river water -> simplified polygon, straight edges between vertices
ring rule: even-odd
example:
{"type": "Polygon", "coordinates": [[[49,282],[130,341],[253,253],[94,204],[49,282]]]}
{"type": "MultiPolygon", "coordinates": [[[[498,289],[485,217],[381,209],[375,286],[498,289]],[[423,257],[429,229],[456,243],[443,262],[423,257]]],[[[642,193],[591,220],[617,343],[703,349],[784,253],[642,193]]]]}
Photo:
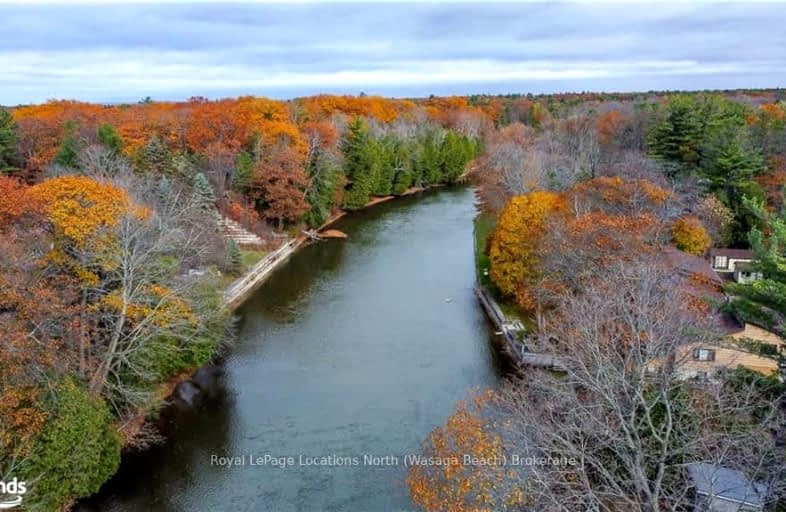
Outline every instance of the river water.
{"type": "Polygon", "coordinates": [[[413,510],[405,480],[404,455],[414,452],[435,426],[443,423],[458,400],[466,397],[471,388],[496,384],[500,373],[491,344],[493,334],[473,294],[472,220],[475,213],[471,188],[457,188],[400,199],[343,218],[335,227],[348,233],[350,238],[313,244],[298,252],[240,309],[239,340],[226,356],[216,397],[195,410],[176,415],[166,444],[125,461],[118,475],[95,498],[86,502],[91,509],[115,511],[382,511],[413,510]],[[220,466],[218,457],[242,457],[243,466],[220,466]],[[292,457],[282,467],[273,465],[272,457],[292,457]],[[315,460],[332,466],[303,465],[315,460]],[[268,465],[251,465],[251,459],[264,463],[268,465]]]}

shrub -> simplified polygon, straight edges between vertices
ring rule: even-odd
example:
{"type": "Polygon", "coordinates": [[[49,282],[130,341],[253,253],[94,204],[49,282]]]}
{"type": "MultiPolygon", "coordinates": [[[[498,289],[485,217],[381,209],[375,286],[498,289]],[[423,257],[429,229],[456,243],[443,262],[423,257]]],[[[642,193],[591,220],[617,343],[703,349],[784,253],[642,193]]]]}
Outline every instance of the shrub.
{"type": "Polygon", "coordinates": [[[50,418],[41,433],[37,438],[30,456],[21,466],[22,479],[29,482],[29,490],[25,500],[29,510],[55,510],[76,498],[90,495],[98,491],[102,484],[117,471],[120,462],[121,442],[119,435],[113,424],[113,419],[108,407],[101,398],[92,395],[69,378],[60,383],[55,392],[50,418]]]}

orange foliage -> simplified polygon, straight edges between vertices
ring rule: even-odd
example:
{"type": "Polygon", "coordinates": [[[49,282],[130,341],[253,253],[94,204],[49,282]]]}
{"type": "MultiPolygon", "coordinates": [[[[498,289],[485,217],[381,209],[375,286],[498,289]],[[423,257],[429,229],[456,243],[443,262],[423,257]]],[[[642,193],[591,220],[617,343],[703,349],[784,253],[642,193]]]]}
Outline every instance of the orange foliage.
{"type": "Polygon", "coordinates": [[[377,96],[352,96],[318,95],[297,100],[304,110],[304,121],[316,121],[328,119],[334,112],[342,113],[350,117],[373,117],[382,122],[388,123],[396,119],[400,116],[413,110],[415,104],[410,101],[389,99],[377,96]]]}
{"type": "Polygon", "coordinates": [[[690,254],[697,255],[703,255],[711,245],[712,241],[709,235],[700,220],[694,216],[685,216],[676,220],[671,229],[673,240],[677,248],[690,254]]]}
{"type": "Polygon", "coordinates": [[[619,111],[610,111],[600,115],[596,122],[596,126],[599,138],[601,144],[608,145],[618,139],[623,129],[629,120],[629,116],[619,111]]]}
{"type": "Polygon", "coordinates": [[[2,231],[3,227],[15,221],[19,218],[28,213],[38,212],[40,206],[38,202],[27,193],[27,188],[17,180],[4,176],[0,176],[0,204],[0,231],[2,231]]]}
{"type": "Polygon", "coordinates": [[[489,423],[483,416],[484,406],[494,398],[491,391],[475,396],[470,403],[460,402],[444,426],[435,428],[423,448],[424,463],[411,465],[407,480],[414,503],[430,512],[485,512],[510,507],[516,509],[524,504],[524,494],[514,476],[506,468],[502,441],[499,435],[492,432],[489,423]]]}
{"type": "Polygon", "coordinates": [[[549,192],[537,191],[513,197],[502,210],[497,225],[490,238],[489,258],[491,266],[489,274],[491,279],[503,294],[510,296],[516,296],[525,284],[526,280],[536,275],[539,256],[538,249],[545,233],[547,217],[567,211],[564,196],[549,192]]]}

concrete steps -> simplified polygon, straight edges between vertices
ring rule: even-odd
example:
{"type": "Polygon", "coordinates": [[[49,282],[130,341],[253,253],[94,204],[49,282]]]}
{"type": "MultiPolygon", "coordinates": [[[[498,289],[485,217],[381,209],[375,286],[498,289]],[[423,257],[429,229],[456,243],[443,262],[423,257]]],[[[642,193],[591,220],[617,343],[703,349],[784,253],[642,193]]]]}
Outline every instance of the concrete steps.
{"type": "Polygon", "coordinates": [[[238,245],[245,246],[260,246],[264,245],[263,240],[257,235],[247,230],[235,221],[226,217],[221,217],[218,221],[219,227],[224,237],[235,241],[238,245]]]}

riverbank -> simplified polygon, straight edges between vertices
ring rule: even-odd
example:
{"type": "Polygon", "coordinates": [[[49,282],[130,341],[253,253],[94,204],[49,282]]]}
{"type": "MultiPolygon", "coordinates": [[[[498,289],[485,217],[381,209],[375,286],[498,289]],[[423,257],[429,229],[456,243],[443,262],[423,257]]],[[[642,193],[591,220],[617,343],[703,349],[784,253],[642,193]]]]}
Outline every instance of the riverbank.
{"type": "Polygon", "coordinates": [[[471,221],[475,213],[472,189],[456,187],[388,202],[344,218],[334,226],[350,235],[347,242],[307,243],[288,258],[243,305],[233,348],[223,353],[218,366],[223,375],[215,392],[193,408],[172,407],[162,413],[167,442],[145,451],[126,455],[120,475],[89,503],[93,511],[110,512],[235,509],[292,512],[299,510],[412,510],[403,466],[328,469],[300,466],[274,470],[268,467],[224,468],[210,465],[210,455],[259,454],[320,456],[330,454],[353,456],[415,453],[423,438],[450,414],[456,401],[466,398],[467,389],[495,385],[506,372],[493,349],[493,332],[472,294],[471,221]]]}

